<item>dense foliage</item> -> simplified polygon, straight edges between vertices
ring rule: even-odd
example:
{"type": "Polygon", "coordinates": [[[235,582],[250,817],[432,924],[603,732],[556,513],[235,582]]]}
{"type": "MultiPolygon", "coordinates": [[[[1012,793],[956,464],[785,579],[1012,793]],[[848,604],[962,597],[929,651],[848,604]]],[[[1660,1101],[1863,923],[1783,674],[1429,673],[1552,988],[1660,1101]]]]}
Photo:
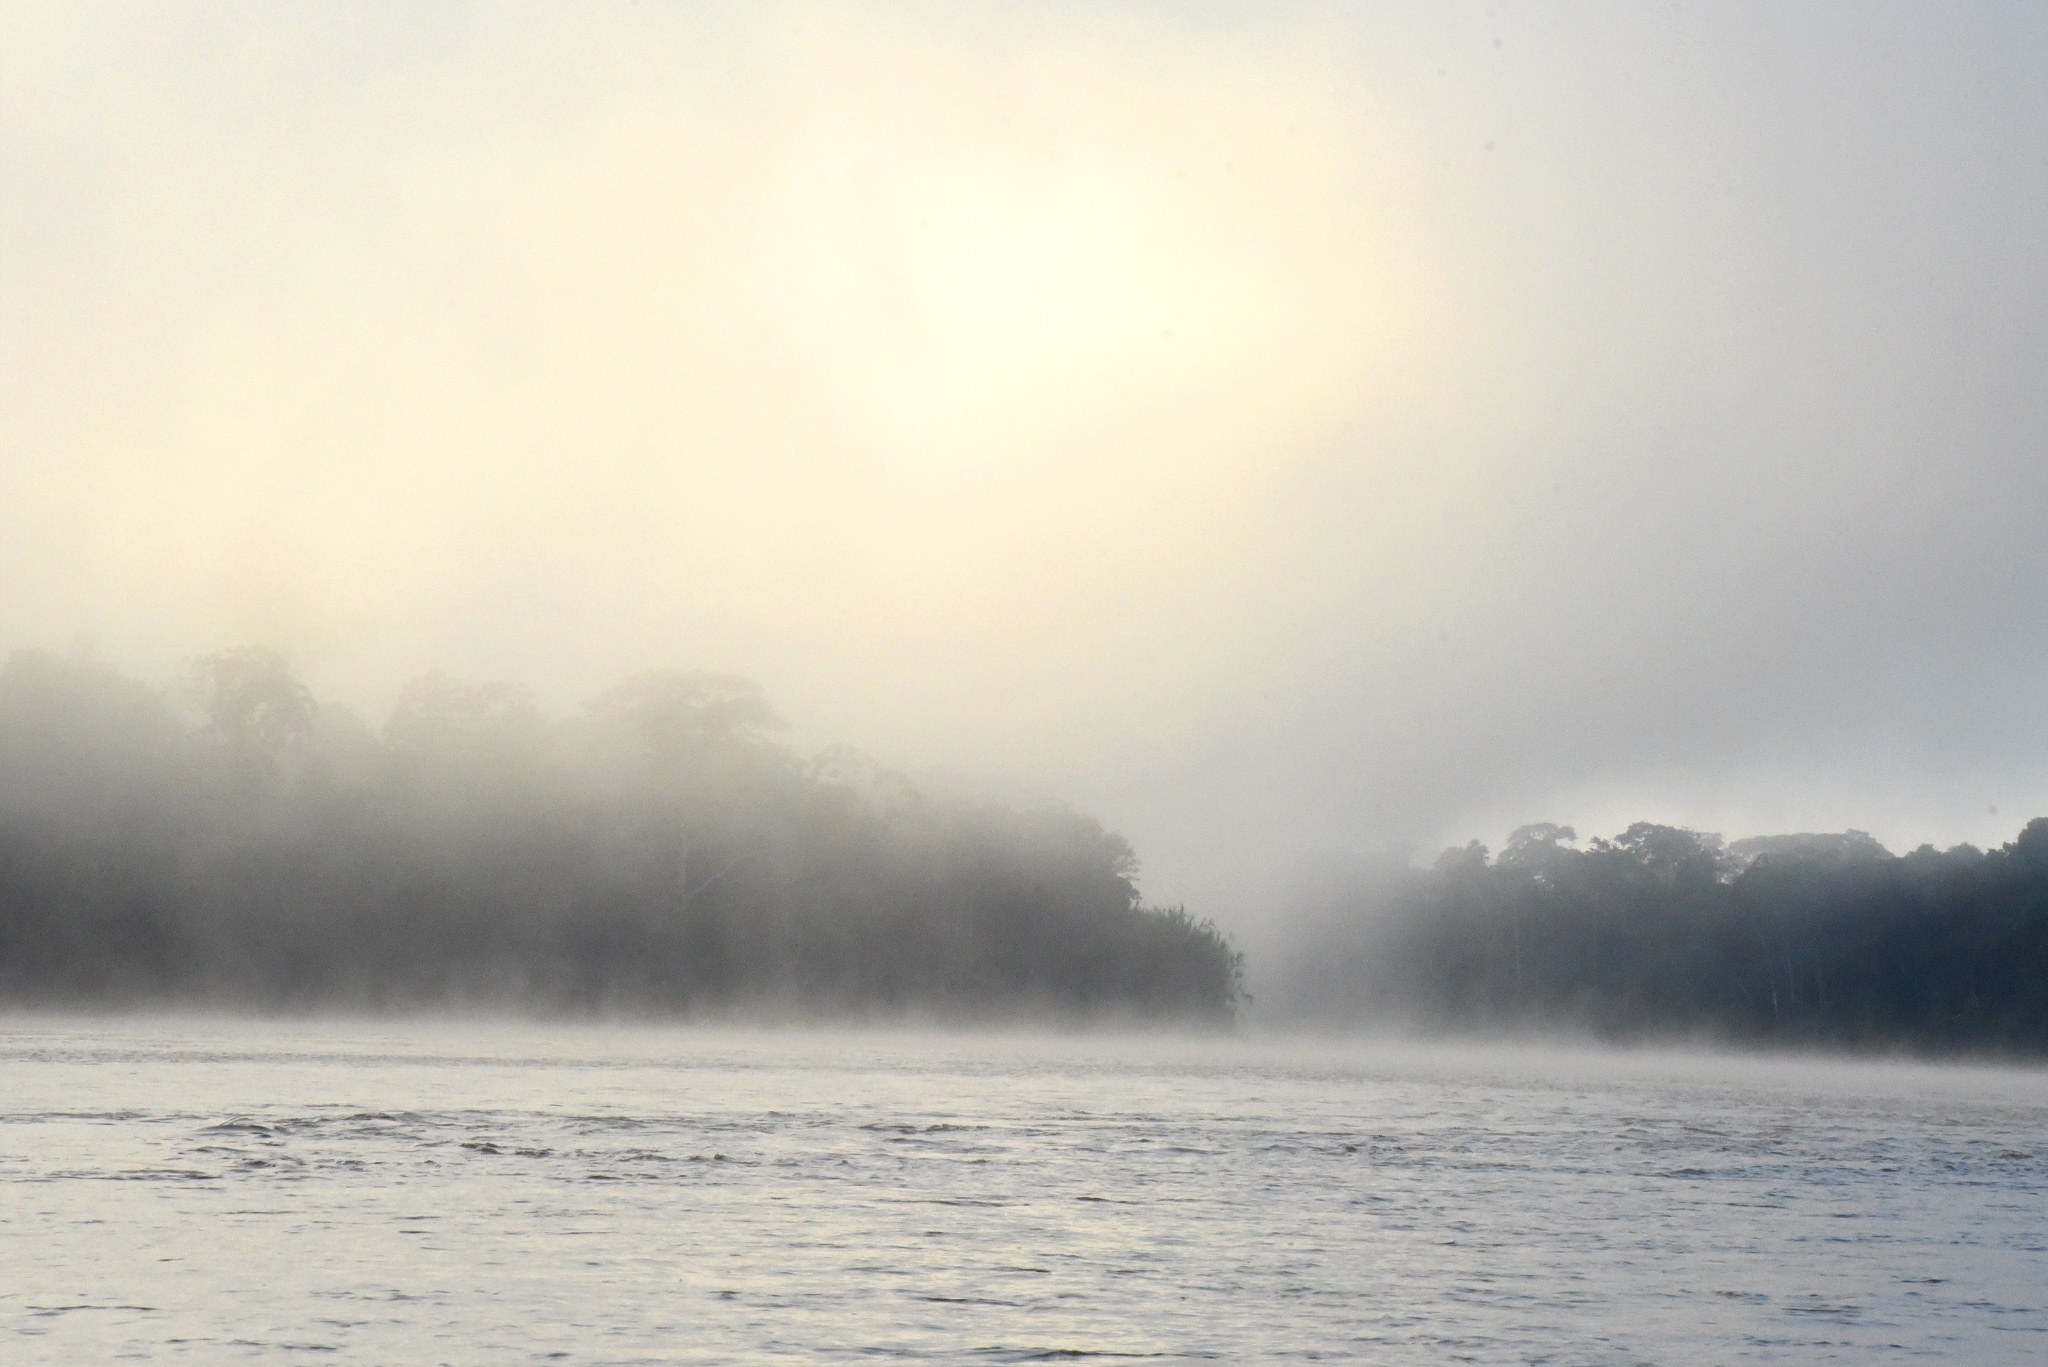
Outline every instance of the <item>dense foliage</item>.
{"type": "Polygon", "coordinates": [[[1238,957],[1208,922],[1138,904],[1130,847],[1080,815],[930,797],[844,749],[806,762],[767,734],[779,724],[754,684],[731,676],[668,672],[629,680],[568,721],[545,719],[516,690],[428,676],[406,689],[381,733],[312,697],[275,655],[244,649],[199,660],[184,695],[189,708],[86,657],[17,652],[0,672],[0,1002],[60,1004],[185,1001],[268,1007],[494,1005],[636,1013],[791,1007],[811,1014],[1062,1015],[1230,1019],[1237,997],[1238,957]]]}
{"type": "Polygon", "coordinates": [[[1679,1035],[1864,1047],[2038,1052],[2048,1048],[2048,819],[2036,819],[2000,850],[1921,848],[1897,858],[1863,833],[1763,837],[1726,844],[1717,836],[1643,822],[1580,849],[1571,829],[1547,824],[1522,828],[1494,858],[1480,844],[1447,852],[1431,870],[1382,867],[1327,895],[1320,920],[1287,972],[1283,993],[1306,1015],[1327,1020],[1400,1022],[1427,1029],[1574,1027],[1612,1038],[1679,1035]]]}

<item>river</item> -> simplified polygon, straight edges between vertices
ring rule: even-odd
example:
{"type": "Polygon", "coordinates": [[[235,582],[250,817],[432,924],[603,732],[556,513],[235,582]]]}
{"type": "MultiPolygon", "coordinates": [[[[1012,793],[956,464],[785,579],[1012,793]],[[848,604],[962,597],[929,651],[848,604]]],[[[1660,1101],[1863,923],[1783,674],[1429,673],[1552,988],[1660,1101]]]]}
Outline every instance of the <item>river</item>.
{"type": "Polygon", "coordinates": [[[2036,1070],[1670,1053],[1262,1039],[1026,1036],[380,1022],[82,1021],[0,1018],[0,1361],[25,1365],[142,1361],[426,1364],[1150,1360],[1621,1363],[1942,1359],[1979,1364],[2048,1361],[2048,1073],[2036,1070]]]}

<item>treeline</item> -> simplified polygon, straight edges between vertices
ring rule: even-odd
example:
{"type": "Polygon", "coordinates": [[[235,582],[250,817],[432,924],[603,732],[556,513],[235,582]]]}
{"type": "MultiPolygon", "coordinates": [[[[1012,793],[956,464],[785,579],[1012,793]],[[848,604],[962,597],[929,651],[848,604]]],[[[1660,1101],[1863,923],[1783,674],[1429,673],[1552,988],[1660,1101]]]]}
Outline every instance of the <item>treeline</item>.
{"type": "Polygon", "coordinates": [[[198,660],[184,688],[164,693],[83,655],[16,652],[0,670],[0,1005],[193,1004],[279,1009],[487,1006],[560,1012],[677,1013],[789,1009],[815,1016],[1058,1016],[1230,1020],[1238,997],[1239,957],[1209,923],[1139,903],[1129,845],[1077,814],[933,797],[843,748],[807,760],[771,737],[780,724],[754,683],[722,674],[654,673],[625,682],[568,720],[544,717],[518,689],[427,676],[404,690],[387,722],[374,729],[345,708],[319,703],[273,653],[239,649],[198,660]]]}
{"type": "Polygon", "coordinates": [[[1296,1018],[1328,1024],[1390,1024],[1425,1030],[1578,1029],[1615,1039],[1678,1037],[1860,1048],[2039,1053],[2048,1050],[2048,819],[2036,819],[2001,849],[1923,847],[1897,857],[1864,833],[1760,837],[1725,844],[1719,836],[1643,822],[1580,848],[1571,828],[1547,824],[1523,827],[1496,856],[1477,843],[1450,851],[1427,870],[1388,864],[1332,882],[1267,997],[1296,1018]]]}

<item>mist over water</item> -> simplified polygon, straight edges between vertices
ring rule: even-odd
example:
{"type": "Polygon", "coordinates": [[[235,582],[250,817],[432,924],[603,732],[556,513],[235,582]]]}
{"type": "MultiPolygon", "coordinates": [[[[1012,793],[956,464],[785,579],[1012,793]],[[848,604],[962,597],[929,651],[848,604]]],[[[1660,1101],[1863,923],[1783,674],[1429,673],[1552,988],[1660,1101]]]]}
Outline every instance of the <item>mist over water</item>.
{"type": "Polygon", "coordinates": [[[2048,992],[2048,385],[2047,8],[2024,4],[1609,7],[760,3],[271,6],[15,0],[0,17],[0,1013],[0,1052],[0,1358],[494,1362],[1366,1358],[1597,1362],[2040,1357],[2048,992]]]}

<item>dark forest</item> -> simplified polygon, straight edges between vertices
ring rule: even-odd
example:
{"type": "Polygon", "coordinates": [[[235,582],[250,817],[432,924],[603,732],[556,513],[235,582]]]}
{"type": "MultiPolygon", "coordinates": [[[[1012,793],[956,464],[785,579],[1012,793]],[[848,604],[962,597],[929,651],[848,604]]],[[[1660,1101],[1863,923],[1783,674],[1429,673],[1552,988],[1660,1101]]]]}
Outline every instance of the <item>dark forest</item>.
{"type": "Polygon", "coordinates": [[[1381,1023],[1426,1031],[1571,1029],[1610,1039],[1688,1038],[1747,1044],[2037,1054],[2048,1050],[2048,819],[2036,819],[1999,850],[1921,848],[1897,857],[1865,833],[1765,836],[1724,843],[1720,836],[1644,822],[1580,848],[1572,828],[1545,823],[1521,828],[1495,856],[1477,843],[1448,851],[1426,871],[1389,863],[1335,880],[1280,979],[1279,996],[1296,1018],[1328,1024],[1381,1023]]]}
{"type": "MultiPolygon", "coordinates": [[[[1129,844],[1072,810],[936,795],[843,746],[806,759],[775,737],[782,724],[755,683],[731,675],[660,671],[621,683],[569,718],[545,717],[519,688],[426,675],[403,690],[381,728],[315,698],[277,655],[247,648],[196,660],[181,688],[156,690],[87,655],[17,651],[0,670],[0,1004],[74,1007],[185,1005],[274,1010],[479,1008],[642,1016],[767,1012],[816,1018],[1233,1021],[1243,1003],[1240,956],[1210,922],[1140,902],[1129,844]]],[[[2048,1051],[2048,819],[2035,819],[2003,848],[1890,851],[1862,832],[1737,839],[1645,822],[1582,846],[1569,826],[1523,826],[1496,855],[1474,842],[1421,869],[1390,859],[1327,880],[1288,950],[1262,965],[1260,1016],[1277,1023],[1449,1032],[1563,1029],[1608,1039],[2036,1054],[2048,1051]]]]}
{"type": "Polygon", "coordinates": [[[763,1009],[814,1017],[1152,1019],[1228,1023],[1237,1008],[1239,957],[1210,923],[1139,903],[1127,842],[1074,812],[934,796],[847,749],[805,759],[772,736],[781,723],[753,682],[701,672],[648,673],[611,689],[569,720],[545,718],[519,689],[428,675],[405,689],[381,729],[315,698],[276,654],[245,648],[197,660],[183,688],[157,691],[86,655],[16,652],[0,672],[0,1001],[20,1006],[203,1005],[257,1010],[487,1008],[648,1016],[763,1009]]]}

